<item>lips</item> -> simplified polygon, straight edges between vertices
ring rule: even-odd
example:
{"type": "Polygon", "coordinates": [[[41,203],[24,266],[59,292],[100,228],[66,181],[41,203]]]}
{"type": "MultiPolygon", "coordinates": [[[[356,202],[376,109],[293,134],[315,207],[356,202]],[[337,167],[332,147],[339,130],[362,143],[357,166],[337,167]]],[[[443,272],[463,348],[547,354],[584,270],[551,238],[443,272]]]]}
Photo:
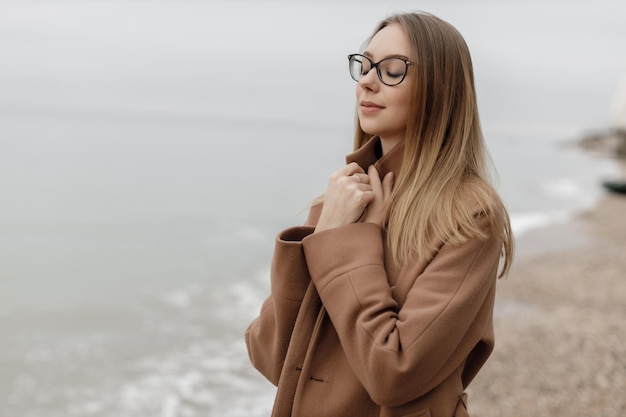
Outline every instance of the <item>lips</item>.
{"type": "Polygon", "coordinates": [[[362,101],[360,105],[362,106],[360,107],[371,108],[380,108],[380,109],[384,108],[384,107],[373,102],[367,101],[362,101]]]}
{"type": "Polygon", "coordinates": [[[362,113],[374,113],[384,109],[384,107],[380,105],[373,102],[367,101],[362,101],[360,104],[360,108],[362,113]]]}

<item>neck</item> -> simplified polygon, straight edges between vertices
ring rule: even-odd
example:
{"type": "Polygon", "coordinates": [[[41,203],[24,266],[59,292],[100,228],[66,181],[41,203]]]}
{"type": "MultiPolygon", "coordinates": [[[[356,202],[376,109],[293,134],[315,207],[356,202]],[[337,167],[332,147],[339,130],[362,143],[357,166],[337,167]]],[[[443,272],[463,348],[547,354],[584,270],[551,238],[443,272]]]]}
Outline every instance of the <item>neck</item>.
{"type": "Polygon", "coordinates": [[[380,137],[380,141],[382,150],[382,155],[384,156],[385,155],[395,147],[401,140],[402,139],[398,137],[390,138],[386,138],[380,137]]]}

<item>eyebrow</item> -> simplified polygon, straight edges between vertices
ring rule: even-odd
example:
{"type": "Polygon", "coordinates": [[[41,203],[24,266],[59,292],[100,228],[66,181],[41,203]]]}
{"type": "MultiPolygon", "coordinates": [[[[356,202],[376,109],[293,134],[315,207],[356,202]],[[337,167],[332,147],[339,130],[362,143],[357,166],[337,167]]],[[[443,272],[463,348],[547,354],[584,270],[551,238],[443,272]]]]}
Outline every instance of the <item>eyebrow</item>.
{"type": "MultiPolygon", "coordinates": [[[[383,57],[381,60],[383,59],[394,58],[398,58],[406,60],[410,60],[409,59],[407,56],[400,54],[391,54],[383,57]]],[[[367,57],[373,60],[373,54],[367,51],[364,51],[362,54],[367,57]]]]}

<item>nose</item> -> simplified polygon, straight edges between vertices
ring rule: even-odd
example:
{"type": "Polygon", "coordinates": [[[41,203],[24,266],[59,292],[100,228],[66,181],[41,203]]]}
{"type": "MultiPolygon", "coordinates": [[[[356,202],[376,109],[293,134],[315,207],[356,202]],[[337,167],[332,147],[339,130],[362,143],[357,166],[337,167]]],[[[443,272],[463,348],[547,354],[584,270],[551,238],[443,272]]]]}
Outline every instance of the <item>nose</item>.
{"type": "Polygon", "coordinates": [[[362,88],[374,91],[379,87],[380,80],[379,79],[375,68],[371,68],[370,71],[359,79],[358,84],[362,88]]]}

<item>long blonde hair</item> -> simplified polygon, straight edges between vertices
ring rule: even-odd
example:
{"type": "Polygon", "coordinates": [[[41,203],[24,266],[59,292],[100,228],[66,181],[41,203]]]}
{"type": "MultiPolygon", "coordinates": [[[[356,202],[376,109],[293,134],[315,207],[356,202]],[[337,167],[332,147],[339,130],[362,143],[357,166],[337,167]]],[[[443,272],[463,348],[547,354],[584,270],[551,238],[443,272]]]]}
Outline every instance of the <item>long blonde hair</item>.
{"type": "MultiPolygon", "coordinates": [[[[508,214],[491,185],[491,167],[483,137],[479,119],[471,58],[468,47],[459,32],[450,24],[432,15],[424,13],[405,13],[391,16],[381,22],[371,36],[392,23],[402,27],[411,46],[409,77],[413,78],[410,109],[404,144],[403,164],[395,182],[388,209],[387,237],[394,261],[401,266],[413,256],[429,259],[434,256],[439,241],[459,244],[471,238],[487,238],[474,216],[477,207],[490,221],[492,230],[502,241],[503,263],[499,277],[507,274],[513,258],[513,239],[508,214]]],[[[372,136],[361,130],[357,115],[354,149],[360,148],[372,136]]]]}

